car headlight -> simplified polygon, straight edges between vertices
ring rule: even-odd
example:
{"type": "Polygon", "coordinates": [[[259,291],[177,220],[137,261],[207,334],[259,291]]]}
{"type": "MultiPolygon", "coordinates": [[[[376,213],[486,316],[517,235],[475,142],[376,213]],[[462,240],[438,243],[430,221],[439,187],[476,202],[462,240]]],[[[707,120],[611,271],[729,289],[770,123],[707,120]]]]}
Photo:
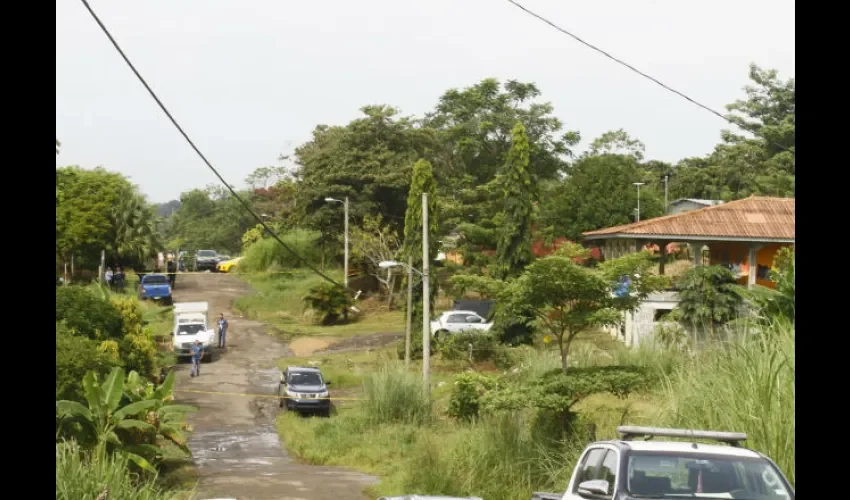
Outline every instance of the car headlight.
{"type": "Polygon", "coordinates": [[[287,388],[287,389],[284,390],[285,394],[286,395],[292,397],[297,397],[297,393],[293,391],[292,391],[287,388]]]}
{"type": "Polygon", "coordinates": [[[320,398],[328,398],[329,396],[329,391],[326,390],[317,394],[317,397],[320,398]]]}

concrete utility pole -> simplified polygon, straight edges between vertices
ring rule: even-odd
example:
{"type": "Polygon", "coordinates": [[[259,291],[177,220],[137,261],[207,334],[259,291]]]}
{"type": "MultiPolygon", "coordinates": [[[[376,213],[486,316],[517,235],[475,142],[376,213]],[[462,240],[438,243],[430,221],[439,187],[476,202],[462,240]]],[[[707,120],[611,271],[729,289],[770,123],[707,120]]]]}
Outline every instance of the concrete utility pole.
{"type": "Polygon", "coordinates": [[[668,210],[668,175],[665,175],[664,180],[665,190],[664,199],[665,215],[667,214],[668,210]]]}
{"type": "Polygon", "coordinates": [[[637,186],[637,201],[636,218],[636,222],[640,222],[640,186],[645,184],[646,183],[639,182],[635,182],[634,185],[637,186]]]}
{"type": "Polygon", "coordinates": [[[423,234],[422,238],[423,258],[423,268],[422,272],[423,280],[423,382],[426,395],[430,402],[430,296],[429,269],[430,268],[429,247],[428,237],[429,235],[428,212],[428,197],[427,193],[422,193],[422,216],[423,234]]]}
{"type": "Polygon", "coordinates": [[[329,197],[325,197],[325,202],[338,202],[344,204],[344,287],[348,289],[349,267],[349,198],[345,196],[344,200],[340,200],[329,197]]]}
{"type": "Polygon", "coordinates": [[[411,360],[411,347],[412,325],[412,302],[413,280],[412,256],[408,256],[407,277],[408,284],[407,297],[406,327],[405,334],[405,368],[408,368],[411,360]]]}

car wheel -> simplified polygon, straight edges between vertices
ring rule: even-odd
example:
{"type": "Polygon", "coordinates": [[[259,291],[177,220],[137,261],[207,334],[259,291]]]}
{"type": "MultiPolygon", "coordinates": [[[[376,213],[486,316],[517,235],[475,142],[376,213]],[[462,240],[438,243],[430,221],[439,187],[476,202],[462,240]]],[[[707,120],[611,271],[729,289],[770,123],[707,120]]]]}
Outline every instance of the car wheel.
{"type": "Polygon", "coordinates": [[[435,343],[439,342],[442,338],[443,339],[448,332],[447,330],[440,330],[436,332],[435,331],[434,338],[435,343]]]}

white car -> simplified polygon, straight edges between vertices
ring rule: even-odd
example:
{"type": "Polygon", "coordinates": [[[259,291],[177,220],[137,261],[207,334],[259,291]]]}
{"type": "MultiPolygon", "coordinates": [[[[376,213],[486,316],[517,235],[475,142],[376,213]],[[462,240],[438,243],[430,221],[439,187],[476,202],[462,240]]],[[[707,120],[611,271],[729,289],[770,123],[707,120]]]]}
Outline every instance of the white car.
{"type": "Polygon", "coordinates": [[[494,322],[488,322],[482,317],[473,311],[465,310],[453,310],[442,313],[437,319],[430,322],[431,333],[436,341],[448,334],[452,334],[465,331],[488,332],[492,327],[494,322]]]}
{"type": "Polygon", "coordinates": [[[581,500],[594,499],[629,500],[645,498],[660,499],[686,498],[727,499],[795,500],[795,492],[783,473],[769,457],[744,447],[740,444],[748,437],[741,433],[643,427],[621,426],[617,432],[623,436],[617,440],[594,442],[587,447],[579,460],[566,490],[562,493],[534,493],[531,500],[581,500]],[[684,439],[682,441],[649,440],[653,437],[684,439]],[[704,440],[716,441],[724,444],[702,444],[704,440]],[[645,436],[647,440],[633,440],[645,436]]]}

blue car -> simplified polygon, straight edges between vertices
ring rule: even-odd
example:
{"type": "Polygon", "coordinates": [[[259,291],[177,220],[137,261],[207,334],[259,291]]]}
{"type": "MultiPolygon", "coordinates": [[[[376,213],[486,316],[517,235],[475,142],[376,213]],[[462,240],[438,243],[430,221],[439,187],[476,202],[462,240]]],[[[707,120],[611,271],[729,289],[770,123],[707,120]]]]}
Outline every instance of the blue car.
{"type": "Polygon", "coordinates": [[[173,302],[172,297],[172,290],[166,275],[160,274],[146,274],[140,278],[139,293],[139,300],[152,300],[163,303],[170,306],[173,302]]]}

